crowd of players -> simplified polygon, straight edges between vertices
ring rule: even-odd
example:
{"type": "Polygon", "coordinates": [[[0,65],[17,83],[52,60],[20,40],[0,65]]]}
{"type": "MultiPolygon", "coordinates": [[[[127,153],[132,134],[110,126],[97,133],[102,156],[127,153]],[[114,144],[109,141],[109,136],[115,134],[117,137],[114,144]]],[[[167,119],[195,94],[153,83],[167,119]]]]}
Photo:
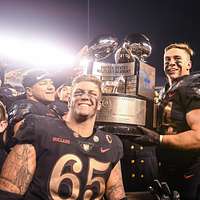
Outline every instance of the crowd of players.
{"type": "MultiPolygon", "coordinates": [[[[53,77],[45,71],[39,70],[32,70],[25,75],[22,82],[26,94],[15,97],[6,94],[6,89],[2,90],[0,108],[0,135],[1,155],[0,200],[17,200],[21,199],[32,200],[49,199],[53,200],[72,199],[126,199],[122,176],[120,162],[123,156],[123,143],[116,135],[101,130],[95,127],[96,114],[101,107],[101,81],[93,75],[81,75],[76,77],[70,85],[64,82],[55,89],[53,77]]],[[[137,127],[142,136],[133,138],[135,143],[146,145],[157,145],[159,149],[159,155],[160,167],[163,180],[168,182],[173,190],[178,190],[183,200],[189,199],[193,200],[200,198],[199,160],[200,156],[199,150],[200,146],[200,76],[198,72],[190,75],[192,51],[188,44],[171,44],[165,49],[164,58],[164,69],[168,82],[159,98],[160,108],[160,121],[157,129],[158,133],[143,127],[137,127]]],[[[156,181],[151,192],[156,194],[158,199],[180,199],[179,194],[168,189],[167,185],[162,182],[156,181]]]]}
{"type": "MultiPolygon", "coordinates": [[[[104,135],[102,131],[93,132],[96,113],[100,108],[101,104],[101,91],[100,82],[95,76],[89,75],[78,76],[70,87],[64,83],[56,90],[51,77],[47,72],[34,70],[25,75],[22,82],[26,92],[26,98],[17,100],[12,104],[8,106],[8,119],[5,111],[2,120],[6,124],[2,134],[2,143],[1,150],[5,160],[3,165],[1,171],[0,188],[1,190],[0,195],[1,199],[60,199],[70,198],[75,199],[102,198],[105,192],[108,199],[126,198],[123,186],[120,165],[123,150],[121,141],[115,136],[109,133],[104,135]],[[9,125],[6,129],[7,120],[9,125]],[[69,94],[71,95],[69,102],[69,94]]],[[[1,157],[2,163],[4,159],[1,157]]]]}

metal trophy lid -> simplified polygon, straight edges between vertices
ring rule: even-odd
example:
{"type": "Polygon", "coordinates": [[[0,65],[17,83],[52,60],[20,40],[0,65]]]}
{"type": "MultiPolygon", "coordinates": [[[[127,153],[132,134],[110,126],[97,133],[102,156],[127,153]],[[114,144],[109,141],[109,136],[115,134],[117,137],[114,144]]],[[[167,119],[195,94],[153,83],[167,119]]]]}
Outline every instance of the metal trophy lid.
{"type": "Polygon", "coordinates": [[[117,38],[113,36],[109,35],[102,35],[100,36],[99,36],[93,40],[88,44],[88,56],[93,58],[94,60],[99,61],[104,59],[108,57],[117,50],[118,46],[119,46],[119,42],[117,38]]]}
{"type": "Polygon", "coordinates": [[[145,35],[140,33],[131,33],[126,36],[124,40],[124,44],[123,46],[129,51],[130,51],[133,56],[137,56],[137,57],[140,61],[144,61],[145,59],[146,58],[150,56],[151,54],[152,49],[149,38],[145,35]]]}

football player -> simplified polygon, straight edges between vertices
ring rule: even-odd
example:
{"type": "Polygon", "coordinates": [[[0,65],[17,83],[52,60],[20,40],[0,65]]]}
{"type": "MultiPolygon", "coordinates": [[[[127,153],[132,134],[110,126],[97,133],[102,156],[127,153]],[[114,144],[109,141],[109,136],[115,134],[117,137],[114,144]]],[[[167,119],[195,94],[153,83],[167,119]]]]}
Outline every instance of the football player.
{"type": "Polygon", "coordinates": [[[64,120],[44,116],[28,115],[23,124],[16,135],[16,144],[12,149],[4,163],[0,178],[0,200],[15,200],[23,198],[29,200],[39,200],[43,199],[48,200],[81,199],[103,199],[104,195],[108,199],[116,200],[125,199],[125,194],[123,186],[120,163],[120,160],[123,154],[123,148],[120,139],[115,135],[99,130],[95,131],[94,126],[96,115],[101,106],[101,83],[97,78],[91,75],[83,75],[78,77],[73,81],[72,90],[69,101],[69,111],[64,118],[64,120]]]}

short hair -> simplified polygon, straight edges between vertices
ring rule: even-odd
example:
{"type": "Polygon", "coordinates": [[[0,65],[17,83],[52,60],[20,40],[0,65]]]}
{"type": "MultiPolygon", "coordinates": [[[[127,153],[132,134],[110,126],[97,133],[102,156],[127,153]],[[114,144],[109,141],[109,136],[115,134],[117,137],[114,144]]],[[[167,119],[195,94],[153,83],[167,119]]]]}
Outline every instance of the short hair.
{"type": "Polygon", "coordinates": [[[72,91],[74,87],[77,83],[78,83],[86,81],[91,82],[98,86],[100,93],[101,94],[102,94],[101,85],[102,84],[101,80],[96,77],[96,76],[90,74],[88,75],[80,75],[74,78],[74,80],[72,82],[72,91]]]}
{"type": "Polygon", "coordinates": [[[59,92],[65,87],[71,88],[71,86],[69,84],[65,83],[61,85],[57,88],[57,92],[59,92]]]}
{"type": "Polygon", "coordinates": [[[0,121],[7,120],[8,114],[7,116],[7,112],[4,104],[0,101],[0,121]]]}
{"type": "Polygon", "coordinates": [[[164,49],[165,54],[168,50],[169,50],[173,48],[181,49],[185,50],[185,52],[190,56],[190,60],[194,54],[194,51],[193,50],[188,44],[184,43],[173,43],[169,45],[164,49]]]}
{"type": "Polygon", "coordinates": [[[64,87],[68,87],[69,90],[70,88],[70,92],[68,93],[71,93],[71,88],[72,88],[69,84],[65,83],[61,85],[56,89],[55,97],[59,99],[59,95],[58,95],[64,87]]]}

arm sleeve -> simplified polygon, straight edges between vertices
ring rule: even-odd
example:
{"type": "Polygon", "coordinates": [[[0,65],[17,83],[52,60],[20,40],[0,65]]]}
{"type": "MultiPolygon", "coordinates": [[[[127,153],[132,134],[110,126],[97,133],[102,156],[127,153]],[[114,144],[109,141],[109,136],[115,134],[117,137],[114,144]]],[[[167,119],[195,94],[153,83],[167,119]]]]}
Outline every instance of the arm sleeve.
{"type": "Polygon", "coordinates": [[[179,92],[182,104],[183,104],[186,114],[187,113],[195,109],[200,109],[200,87],[198,88],[199,87],[186,86],[188,87],[184,87],[180,88],[179,92]]]}
{"type": "Polygon", "coordinates": [[[25,119],[23,124],[21,128],[18,131],[14,139],[15,139],[15,144],[31,144],[35,147],[36,153],[36,155],[40,155],[41,151],[40,153],[41,139],[42,141],[41,136],[39,133],[38,128],[37,128],[39,124],[40,118],[38,119],[39,116],[32,115],[28,115],[25,119]]]}
{"type": "Polygon", "coordinates": [[[19,144],[34,144],[35,136],[35,120],[32,116],[32,115],[28,116],[27,116],[24,121],[22,125],[18,131],[15,137],[16,139],[16,143],[19,144]]]}
{"type": "Polygon", "coordinates": [[[123,145],[121,141],[118,136],[114,135],[112,136],[113,138],[114,152],[115,156],[114,154],[113,156],[114,161],[113,159],[114,167],[123,156],[123,145]]]}

